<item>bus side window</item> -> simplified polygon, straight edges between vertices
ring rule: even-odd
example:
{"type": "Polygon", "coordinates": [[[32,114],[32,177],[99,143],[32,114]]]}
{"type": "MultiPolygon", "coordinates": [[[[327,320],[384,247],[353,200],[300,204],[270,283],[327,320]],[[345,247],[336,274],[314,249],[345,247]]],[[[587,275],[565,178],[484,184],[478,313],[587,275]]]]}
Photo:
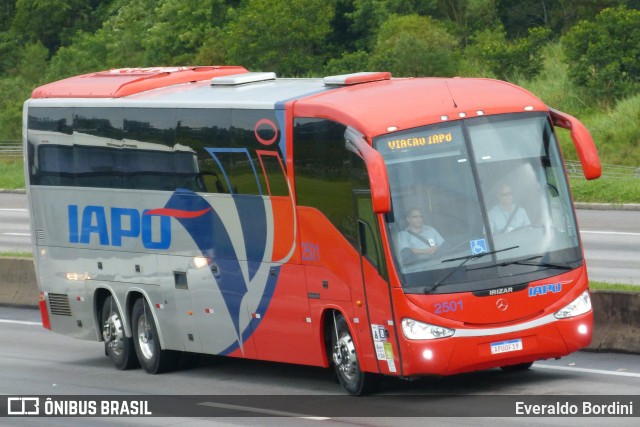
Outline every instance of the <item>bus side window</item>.
{"type": "Polygon", "coordinates": [[[265,177],[266,177],[266,186],[270,196],[289,196],[289,190],[286,178],[286,175],[282,161],[277,152],[273,152],[257,150],[258,157],[265,177]]]}
{"type": "Polygon", "coordinates": [[[262,191],[254,163],[250,157],[247,149],[218,148],[212,149],[205,149],[209,152],[220,169],[221,174],[217,174],[225,184],[230,193],[235,194],[262,195],[262,191]]]}

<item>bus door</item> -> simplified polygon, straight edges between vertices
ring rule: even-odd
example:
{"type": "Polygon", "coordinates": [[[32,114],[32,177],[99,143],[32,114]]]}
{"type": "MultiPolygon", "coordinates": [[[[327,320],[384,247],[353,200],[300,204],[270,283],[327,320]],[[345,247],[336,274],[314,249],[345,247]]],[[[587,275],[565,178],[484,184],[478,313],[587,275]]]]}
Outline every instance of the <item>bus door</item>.
{"type": "MultiPolygon", "coordinates": [[[[354,190],[354,204],[358,230],[361,269],[363,285],[362,289],[363,295],[354,296],[355,306],[356,311],[360,301],[364,301],[368,320],[363,324],[369,327],[360,329],[360,344],[372,346],[380,373],[400,375],[399,370],[401,366],[399,350],[391,298],[391,294],[386,265],[382,248],[378,222],[372,208],[371,192],[367,190],[354,190]]],[[[368,351],[361,351],[361,354],[371,353],[368,351]]]]}

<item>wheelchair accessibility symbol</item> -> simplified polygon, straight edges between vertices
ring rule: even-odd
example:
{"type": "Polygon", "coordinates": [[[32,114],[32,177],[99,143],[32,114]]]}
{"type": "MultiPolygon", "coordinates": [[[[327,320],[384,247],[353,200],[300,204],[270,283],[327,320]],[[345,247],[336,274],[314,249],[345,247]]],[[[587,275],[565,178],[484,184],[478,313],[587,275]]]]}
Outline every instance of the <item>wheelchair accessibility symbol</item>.
{"type": "Polygon", "coordinates": [[[477,240],[474,240],[470,241],[471,253],[474,255],[479,255],[479,254],[487,252],[487,244],[485,239],[481,239],[477,240]]]}

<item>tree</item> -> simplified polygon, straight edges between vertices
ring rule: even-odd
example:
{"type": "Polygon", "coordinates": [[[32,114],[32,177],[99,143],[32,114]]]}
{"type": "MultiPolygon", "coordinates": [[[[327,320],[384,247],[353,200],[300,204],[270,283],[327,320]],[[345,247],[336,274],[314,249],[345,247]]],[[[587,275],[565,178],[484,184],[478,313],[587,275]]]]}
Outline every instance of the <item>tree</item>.
{"type": "Polygon", "coordinates": [[[470,69],[481,70],[488,70],[494,77],[507,80],[517,76],[529,79],[535,77],[541,70],[543,65],[542,54],[542,47],[548,40],[550,30],[540,27],[530,29],[527,37],[518,39],[511,42],[507,40],[505,29],[501,25],[493,29],[488,29],[478,32],[471,37],[471,43],[465,50],[465,60],[475,64],[470,69]]]}
{"type": "Polygon", "coordinates": [[[595,21],[582,21],[573,27],[562,40],[569,65],[569,75],[577,84],[589,88],[596,95],[602,97],[619,97],[637,91],[640,86],[640,22],[640,10],[629,10],[624,7],[619,7],[604,10],[596,16],[595,21]]]}
{"type": "Polygon", "coordinates": [[[458,43],[455,37],[451,35],[441,23],[429,17],[416,15],[399,16],[393,15],[380,28],[372,55],[370,65],[373,68],[390,71],[397,76],[451,76],[456,74],[458,59],[455,49],[458,43]]]}
{"type": "Polygon", "coordinates": [[[147,32],[143,42],[146,63],[160,65],[182,65],[195,64],[195,59],[201,47],[205,41],[221,44],[220,38],[214,38],[215,30],[221,28],[226,21],[228,7],[223,0],[161,0],[155,10],[155,18],[147,32]]]}
{"type": "Polygon", "coordinates": [[[496,9],[507,35],[510,40],[525,36],[530,28],[543,27],[551,29],[554,33],[563,34],[580,20],[590,19],[606,8],[634,2],[637,0],[497,0],[496,9]]]}
{"type": "Polygon", "coordinates": [[[371,50],[375,43],[378,30],[387,19],[392,15],[417,15],[424,16],[432,14],[437,11],[437,4],[439,0],[352,0],[351,12],[345,13],[345,18],[351,22],[348,29],[347,40],[353,40],[353,45],[356,50],[371,50]]]}
{"type": "Polygon", "coordinates": [[[288,1],[248,0],[245,5],[230,12],[230,23],[226,26],[225,40],[227,59],[231,63],[244,66],[253,70],[276,71],[279,75],[298,76],[319,71],[327,58],[327,50],[324,43],[331,30],[330,24],[335,14],[335,0],[292,0],[288,1]]]}

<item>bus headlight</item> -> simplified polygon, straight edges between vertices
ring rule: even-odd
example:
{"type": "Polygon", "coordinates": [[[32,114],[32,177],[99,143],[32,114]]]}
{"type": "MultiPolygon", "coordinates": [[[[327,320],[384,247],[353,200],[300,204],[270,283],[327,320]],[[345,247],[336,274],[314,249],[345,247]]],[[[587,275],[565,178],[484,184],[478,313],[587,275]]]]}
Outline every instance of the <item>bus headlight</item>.
{"type": "Polygon", "coordinates": [[[554,314],[557,319],[562,319],[577,316],[589,312],[592,308],[591,302],[588,290],[585,291],[577,298],[569,304],[554,314]]]}
{"type": "Polygon", "coordinates": [[[426,340],[450,337],[455,333],[455,330],[446,328],[417,321],[409,318],[406,318],[401,321],[403,334],[407,339],[414,340],[426,340]]]}

